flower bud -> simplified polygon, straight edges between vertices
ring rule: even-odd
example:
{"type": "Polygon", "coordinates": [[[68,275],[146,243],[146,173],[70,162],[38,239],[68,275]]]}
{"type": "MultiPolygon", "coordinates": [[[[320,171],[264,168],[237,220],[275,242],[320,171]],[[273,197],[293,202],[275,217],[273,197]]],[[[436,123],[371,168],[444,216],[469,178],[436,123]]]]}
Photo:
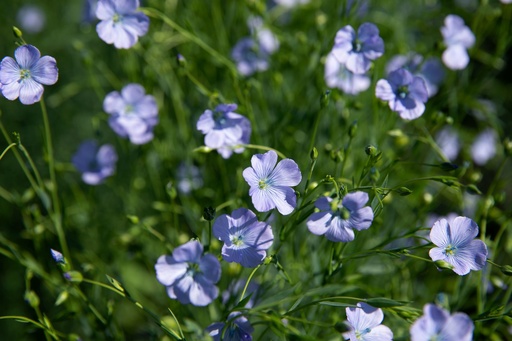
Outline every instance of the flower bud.
{"type": "Polygon", "coordinates": [[[209,207],[205,207],[203,211],[203,218],[208,221],[212,221],[215,217],[216,209],[210,206],[209,207]]]}
{"type": "Polygon", "coordinates": [[[328,106],[329,102],[329,99],[331,91],[330,90],[326,90],[324,94],[323,93],[320,99],[320,105],[322,109],[328,106]]]}
{"type": "Polygon", "coordinates": [[[348,134],[351,139],[354,138],[357,132],[358,125],[356,120],[350,125],[349,129],[348,134]]]}
{"type": "Polygon", "coordinates": [[[365,149],[365,153],[369,156],[375,156],[377,153],[377,149],[376,147],[372,145],[367,145],[365,149]]]}
{"type": "Polygon", "coordinates": [[[407,196],[411,194],[412,194],[412,190],[406,187],[401,187],[395,190],[395,192],[399,194],[401,196],[407,196]]]}
{"type": "Polygon", "coordinates": [[[438,268],[439,270],[444,269],[452,270],[454,267],[453,265],[443,260],[438,260],[434,262],[438,268]]]}
{"type": "Polygon", "coordinates": [[[22,37],[22,31],[18,28],[15,26],[12,27],[12,28],[14,36],[17,38],[21,39],[22,37]]]}
{"type": "Polygon", "coordinates": [[[317,151],[316,147],[312,147],[314,148],[310,151],[310,156],[311,160],[315,161],[318,157],[318,149],[317,151]]]}

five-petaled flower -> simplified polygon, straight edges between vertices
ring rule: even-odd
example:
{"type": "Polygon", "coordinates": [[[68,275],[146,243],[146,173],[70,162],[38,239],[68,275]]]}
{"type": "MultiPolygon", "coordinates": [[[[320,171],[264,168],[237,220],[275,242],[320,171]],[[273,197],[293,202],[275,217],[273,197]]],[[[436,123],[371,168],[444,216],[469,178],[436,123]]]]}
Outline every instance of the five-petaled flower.
{"type": "Polygon", "coordinates": [[[233,211],[231,215],[224,214],[218,217],[213,226],[213,233],[215,237],[224,242],[222,253],[223,258],[228,262],[235,262],[240,264],[245,267],[254,267],[260,264],[266,256],[266,250],[272,245],[273,237],[271,226],[263,222],[258,221],[256,215],[251,211],[245,208],[240,208],[233,211]]]}
{"type": "Polygon", "coordinates": [[[359,302],[356,307],[346,307],[347,323],[349,328],[348,332],[343,333],[343,337],[347,340],[354,341],[391,341],[393,337],[393,334],[389,327],[381,324],[384,318],[384,315],[381,309],[373,307],[363,302],[359,302]]]}
{"type": "Polygon", "coordinates": [[[226,159],[230,157],[233,152],[240,153],[245,149],[242,145],[249,143],[251,132],[251,126],[250,122],[246,117],[234,112],[237,108],[237,104],[221,104],[216,107],[214,111],[207,109],[200,117],[196,126],[198,130],[205,134],[205,145],[210,148],[216,149],[221,156],[226,159]]]}
{"type": "Polygon", "coordinates": [[[349,25],[345,26],[337,32],[332,52],[339,62],[345,65],[348,70],[356,74],[363,74],[369,70],[371,65],[371,61],[376,59],[382,56],[384,52],[384,43],[382,39],[379,35],[379,31],[376,25],[369,23],[364,23],[359,28],[356,35],[355,30],[349,25]]]}
{"type": "Polygon", "coordinates": [[[236,311],[229,314],[227,321],[228,326],[226,328],[226,323],[222,322],[218,322],[214,323],[207,327],[206,331],[212,337],[214,341],[251,341],[252,337],[251,333],[255,330],[254,329],[246,317],[245,317],[239,312],[236,311]]]}
{"type": "Polygon", "coordinates": [[[371,82],[369,77],[364,74],[355,74],[347,69],[344,64],[340,63],[333,53],[329,53],[326,59],[324,76],[327,86],[331,88],[337,88],[348,94],[355,95],[368,89],[371,82]]]}
{"type": "Polygon", "coordinates": [[[277,163],[277,155],[275,151],[271,150],[266,153],[253,155],[251,159],[251,167],[246,168],[243,172],[243,176],[250,187],[249,193],[256,209],[260,212],[266,212],[276,207],[282,215],[288,215],[293,211],[296,205],[296,195],[291,186],[295,186],[299,184],[302,178],[299,168],[295,161],[289,159],[285,159],[277,163]]]}
{"type": "Polygon", "coordinates": [[[114,174],[118,157],[113,146],[108,144],[100,146],[93,140],[89,140],[82,143],[72,158],[72,162],[78,171],[82,173],[82,180],[89,185],[97,185],[103,182],[105,178],[114,174]]]}
{"type": "Polygon", "coordinates": [[[450,316],[449,312],[438,306],[433,304],[426,304],[423,309],[424,315],[416,320],[411,327],[410,332],[412,341],[428,341],[432,340],[455,341],[471,341],[473,338],[473,333],[474,325],[471,319],[465,313],[457,312],[450,316]]]}
{"type": "Polygon", "coordinates": [[[377,82],[376,89],[376,96],[382,100],[387,101],[391,110],[397,112],[403,119],[408,120],[416,119],[422,115],[425,109],[425,103],[428,99],[428,94],[424,80],[420,77],[414,76],[407,70],[402,68],[394,71],[389,74],[387,79],[381,79],[377,82]]]}
{"type": "Polygon", "coordinates": [[[444,26],[440,29],[447,49],[443,52],[442,59],[445,65],[452,70],[460,70],[465,68],[469,62],[469,56],[466,49],[471,48],[475,42],[475,37],[470,28],[466,26],[463,19],[456,15],[448,15],[444,21],[444,26]]]}
{"type": "Polygon", "coordinates": [[[119,49],[128,49],[137,43],[139,37],[147,33],[149,26],[149,18],[144,14],[136,10],[139,8],[139,0],[99,0],[96,9],[96,16],[101,20],[96,27],[97,32],[100,38],[108,44],[112,44],[119,49]]]}
{"type": "Polygon", "coordinates": [[[203,247],[198,241],[192,240],[174,249],[171,256],[165,255],[159,257],[155,266],[157,280],[167,288],[167,293],[171,299],[176,299],[184,304],[191,304],[197,306],[205,306],[212,302],[219,294],[218,288],[214,285],[220,280],[221,272],[220,262],[214,255],[210,254],[203,255],[203,247]]]}
{"type": "Polygon", "coordinates": [[[374,216],[371,207],[365,205],[369,199],[367,193],[363,192],[354,192],[346,195],[341,202],[337,199],[333,199],[325,196],[317,199],[315,205],[320,211],[312,214],[308,219],[306,224],[310,232],[317,235],[325,235],[327,239],[336,242],[348,242],[354,240],[354,228],[358,231],[368,229],[372,223],[374,216]]]}
{"type": "Polygon", "coordinates": [[[446,219],[441,219],[434,223],[430,233],[430,239],[437,247],[433,248],[428,252],[433,261],[443,261],[448,263],[453,267],[453,271],[459,275],[466,275],[472,270],[481,270],[485,265],[488,253],[487,247],[482,240],[474,239],[477,235],[479,230],[477,224],[469,218],[460,216],[456,218],[449,224],[446,219]]]}
{"type": "Polygon", "coordinates": [[[132,83],[125,86],[120,93],[116,91],[109,93],[105,98],[103,104],[103,108],[105,112],[111,115],[109,119],[109,124],[114,131],[121,137],[128,137],[133,144],[143,144],[148,142],[153,139],[153,128],[158,122],[158,108],[155,98],[151,95],[146,95],[144,89],[141,85],[132,83]]]}
{"type": "Polygon", "coordinates": [[[37,48],[31,45],[22,45],[15,50],[15,59],[8,57],[3,58],[0,64],[0,81],[2,94],[9,100],[15,100],[19,97],[21,103],[28,105],[40,101],[42,95],[44,90],[42,84],[47,85],[52,85],[56,83],[58,79],[58,70],[56,64],[56,60],[50,56],[45,56],[41,57],[40,52],[37,48]]]}

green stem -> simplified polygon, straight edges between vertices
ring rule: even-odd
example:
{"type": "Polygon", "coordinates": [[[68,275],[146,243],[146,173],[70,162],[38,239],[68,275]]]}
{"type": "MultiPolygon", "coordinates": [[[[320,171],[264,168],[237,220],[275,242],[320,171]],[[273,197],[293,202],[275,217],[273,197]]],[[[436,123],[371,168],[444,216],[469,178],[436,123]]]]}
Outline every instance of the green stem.
{"type": "Polygon", "coordinates": [[[7,147],[5,149],[0,156],[0,161],[8,151],[9,150],[15,146],[16,146],[16,143],[12,143],[7,147]]]}
{"type": "Polygon", "coordinates": [[[246,282],[240,297],[239,303],[243,300],[249,284],[252,278],[256,272],[261,266],[263,264],[259,264],[251,273],[248,278],[246,282]]]}
{"type": "Polygon", "coordinates": [[[62,224],[62,217],[59,199],[58,198],[58,188],[56,179],[54,158],[50,126],[46,107],[44,97],[41,97],[40,103],[43,117],[46,145],[48,156],[48,164],[51,183],[52,183],[51,190],[53,208],[52,219],[54,221],[55,227],[62,251],[70,265],[72,268],[71,256],[67,244],[62,224]]]}

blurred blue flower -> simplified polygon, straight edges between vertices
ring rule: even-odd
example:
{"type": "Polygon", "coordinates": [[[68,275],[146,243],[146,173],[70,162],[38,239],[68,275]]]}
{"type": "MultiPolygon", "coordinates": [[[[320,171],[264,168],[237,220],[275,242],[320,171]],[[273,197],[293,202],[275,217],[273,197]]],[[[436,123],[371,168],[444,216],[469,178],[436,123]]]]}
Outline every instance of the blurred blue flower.
{"type": "Polygon", "coordinates": [[[263,19],[260,17],[254,16],[250,16],[247,23],[252,35],[258,43],[261,50],[266,54],[270,55],[277,51],[279,47],[279,41],[272,31],[264,26],[263,19]]]}
{"type": "Polygon", "coordinates": [[[114,131],[121,137],[128,137],[133,144],[143,144],[148,142],[153,139],[153,128],[158,122],[158,109],[155,98],[150,95],[146,95],[144,89],[141,85],[132,83],[125,86],[120,93],[116,91],[109,93],[105,98],[103,104],[103,108],[105,112],[111,115],[109,119],[109,124],[114,131]]]}
{"type": "Polygon", "coordinates": [[[40,32],[44,27],[46,21],[46,17],[44,12],[39,6],[31,5],[26,5],[21,7],[17,14],[17,20],[22,30],[28,33],[34,34],[40,32]]]}
{"type": "Polygon", "coordinates": [[[306,223],[310,232],[317,235],[325,235],[327,239],[336,242],[348,242],[354,240],[354,229],[359,231],[367,229],[371,226],[374,216],[371,207],[365,205],[369,199],[367,193],[363,192],[354,192],[346,195],[340,203],[338,199],[334,200],[332,198],[324,196],[317,199],[314,206],[321,211],[312,214],[308,219],[306,223]]]}
{"type": "Polygon", "coordinates": [[[403,119],[408,120],[416,119],[422,115],[425,109],[425,103],[428,99],[428,95],[424,80],[420,77],[414,76],[408,71],[402,68],[391,72],[386,79],[381,79],[377,82],[376,89],[376,96],[381,99],[388,102],[390,109],[398,113],[403,119]]]}
{"type": "Polygon", "coordinates": [[[376,59],[382,56],[384,52],[384,43],[382,39],[379,35],[379,30],[373,23],[365,23],[360,26],[356,35],[355,30],[349,25],[345,26],[336,33],[335,42],[332,52],[339,62],[345,65],[347,69],[356,74],[363,74],[367,72],[371,65],[371,61],[376,59]]]}
{"type": "Polygon", "coordinates": [[[478,165],[484,165],[491,159],[496,155],[496,146],[498,138],[497,133],[491,128],[487,128],[476,137],[471,146],[471,155],[474,162],[478,165]]]}
{"type": "Polygon", "coordinates": [[[439,86],[444,79],[445,73],[442,65],[438,58],[432,57],[425,60],[421,55],[414,53],[410,53],[407,55],[396,55],[386,64],[386,73],[388,74],[401,68],[408,70],[412,74],[420,77],[425,81],[425,85],[428,93],[429,98],[435,95],[438,91],[439,86]]]}
{"type": "Polygon", "coordinates": [[[411,339],[413,341],[428,341],[432,340],[455,341],[471,341],[473,338],[473,333],[474,325],[472,320],[464,313],[458,312],[452,315],[449,314],[449,312],[438,306],[433,304],[426,304],[423,308],[424,314],[413,323],[410,329],[411,339]]]}
{"type": "Polygon", "coordinates": [[[281,160],[276,167],[277,159],[277,155],[275,151],[271,150],[263,154],[252,155],[251,162],[252,167],[245,168],[242,175],[250,187],[249,193],[256,210],[263,213],[276,207],[280,213],[284,215],[290,214],[294,209],[296,205],[296,195],[294,191],[290,186],[295,186],[299,184],[302,178],[299,168],[295,161],[288,159],[281,160]]]}
{"type": "Polygon", "coordinates": [[[93,140],[87,140],[80,145],[77,151],[72,158],[72,162],[75,167],[82,175],[82,180],[89,185],[97,185],[103,182],[105,178],[114,174],[116,164],[118,157],[114,148],[114,147],[108,144],[100,146],[93,140]]]}
{"type": "Polygon", "coordinates": [[[233,151],[240,154],[245,148],[241,145],[249,143],[251,132],[251,125],[249,120],[243,116],[233,111],[237,109],[237,104],[221,104],[216,107],[214,111],[207,109],[200,117],[196,126],[198,130],[205,134],[205,145],[210,148],[216,149],[221,156],[226,159],[232,155],[233,151]]]}
{"type": "Polygon", "coordinates": [[[44,89],[41,84],[48,85],[52,85],[56,83],[58,79],[58,70],[56,64],[56,60],[50,56],[45,56],[41,57],[40,52],[37,48],[31,45],[22,45],[16,49],[14,54],[16,60],[10,57],[4,57],[0,64],[0,78],[1,88],[3,96],[10,100],[15,100],[19,97],[21,103],[27,105],[40,101],[44,89]]]}
{"type": "Polygon", "coordinates": [[[343,333],[343,337],[347,340],[354,341],[391,341],[393,338],[393,334],[390,328],[381,324],[384,318],[384,315],[381,309],[373,307],[364,302],[360,302],[354,307],[348,307],[346,308],[348,332],[343,333]]]}
{"type": "Polygon", "coordinates": [[[297,6],[306,4],[310,2],[310,0],[274,0],[275,3],[284,7],[289,7],[289,8],[297,6]]]}
{"type": "Polygon", "coordinates": [[[175,299],[184,304],[191,304],[195,306],[205,306],[209,304],[217,297],[219,293],[218,288],[214,285],[220,280],[221,272],[221,268],[218,259],[213,255],[209,254],[203,255],[203,247],[198,241],[192,240],[174,249],[171,256],[167,255],[162,255],[157,261],[155,267],[157,280],[166,287],[167,293],[171,299],[175,299]]]}
{"type": "Polygon", "coordinates": [[[482,240],[474,239],[477,235],[479,230],[477,224],[469,218],[460,216],[456,218],[450,223],[445,219],[441,219],[434,223],[430,233],[430,239],[437,247],[433,248],[428,252],[433,261],[444,261],[453,266],[453,271],[459,275],[466,275],[472,270],[481,270],[485,265],[488,253],[486,245],[482,240]]]}
{"type": "Polygon", "coordinates": [[[238,72],[243,76],[250,76],[256,72],[268,70],[269,64],[269,55],[260,46],[254,38],[246,37],[238,41],[232,50],[231,55],[236,64],[238,72]]]}
{"type": "Polygon", "coordinates": [[[101,20],[96,27],[97,32],[100,38],[108,44],[112,44],[119,49],[128,49],[137,43],[139,37],[147,33],[149,26],[149,19],[145,14],[138,12],[139,4],[139,0],[99,0],[96,9],[96,16],[101,20]]]}
{"type": "Polygon", "coordinates": [[[223,242],[222,253],[223,259],[229,262],[235,262],[240,264],[245,267],[255,267],[261,263],[266,257],[266,250],[271,247],[273,240],[273,235],[271,226],[264,222],[258,221],[256,215],[252,211],[245,208],[240,208],[233,211],[230,215],[224,214],[218,217],[213,225],[212,229],[214,236],[223,242]]]}
{"type": "Polygon", "coordinates": [[[457,157],[461,147],[459,136],[451,126],[446,126],[439,131],[436,136],[436,142],[446,158],[450,161],[454,161],[457,157]]]}
{"type": "Polygon", "coordinates": [[[324,75],[327,86],[331,88],[337,88],[348,94],[355,95],[369,88],[371,81],[367,75],[361,74],[355,74],[347,69],[344,64],[340,63],[333,53],[329,53],[326,58],[324,75]]]}
{"type": "Polygon", "coordinates": [[[89,23],[93,22],[97,19],[96,15],[96,11],[98,3],[98,0],[84,0],[83,11],[83,15],[82,17],[84,22],[89,23]]]}
{"type": "Polygon", "coordinates": [[[456,15],[448,15],[444,21],[444,25],[441,29],[445,44],[447,48],[442,55],[442,59],[445,65],[452,70],[460,70],[465,68],[469,62],[469,56],[466,50],[474,45],[475,41],[475,37],[470,28],[466,26],[463,19],[456,15]]]}
{"type": "Polygon", "coordinates": [[[177,187],[180,193],[187,195],[191,193],[192,191],[202,187],[203,185],[203,180],[199,168],[194,165],[185,163],[182,162],[178,167],[177,173],[177,177],[178,181],[177,187]]]}
{"type": "Polygon", "coordinates": [[[212,337],[214,341],[251,341],[252,339],[251,333],[255,330],[254,329],[249,322],[246,317],[242,316],[240,312],[233,312],[228,315],[227,322],[228,326],[226,327],[226,323],[222,322],[214,323],[207,327],[206,332],[212,337]]]}

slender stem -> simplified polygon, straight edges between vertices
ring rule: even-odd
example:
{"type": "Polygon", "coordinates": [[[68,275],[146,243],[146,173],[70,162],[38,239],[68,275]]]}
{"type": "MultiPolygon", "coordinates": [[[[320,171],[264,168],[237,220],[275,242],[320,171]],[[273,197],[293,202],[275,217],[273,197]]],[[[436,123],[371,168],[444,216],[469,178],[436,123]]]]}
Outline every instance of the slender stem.
{"type": "Polygon", "coordinates": [[[239,303],[243,300],[247,289],[250,282],[252,278],[256,272],[261,266],[261,264],[259,264],[251,273],[246,282],[240,297],[239,303]]]}
{"type": "Polygon", "coordinates": [[[40,102],[43,117],[46,145],[48,157],[48,163],[50,178],[52,184],[51,189],[53,212],[51,215],[54,222],[57,234],[62,251],[67,260],[72,267],[71,256],[67,244],[62,224],[62,217],[59,199],[58,198],[58,188],[56,179],[54,158],[50,127],[47,110],[43,96],[40,102]]]}
{"type": "Polygon", "coordinates": [[[8,151],[9,150],[15,146],[16,146],[16,143],[11,143],[2,153],[0,156],[0,161],[8,151]]]}

